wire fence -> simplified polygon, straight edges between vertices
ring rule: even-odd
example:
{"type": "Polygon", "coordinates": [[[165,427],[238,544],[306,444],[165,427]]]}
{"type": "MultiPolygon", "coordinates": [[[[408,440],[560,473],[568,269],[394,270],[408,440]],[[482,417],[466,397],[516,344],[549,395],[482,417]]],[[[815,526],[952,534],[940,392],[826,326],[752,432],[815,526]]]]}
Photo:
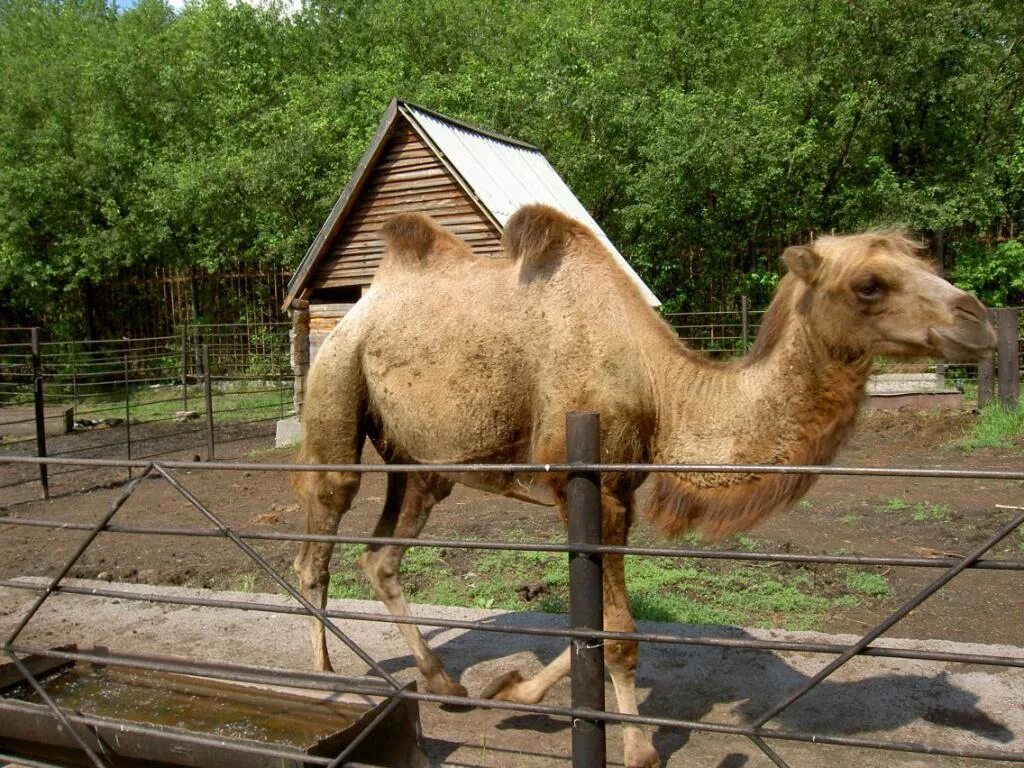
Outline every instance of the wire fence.
{"type": "MultiPolygon", "coordinates": [[[[25,341],[0,345],[0,451],[7,453],[34,453],[38,456],[149,458],[191,452],[208,460],[215,457],[217,445],[273,434],[275,423],[293,413],[288,324],[267,325],[191,325],[172,336],[134,339],[58,342],[41,341],[38,329],[24,329],[25,341]]],[[[50,479],[43,466],[40,481],[46,494],[50,479]]],[[[24,477],[4,480],[5,487],[28,479],[24,477]]],[[[54,474],[82,472],[79,468],[67,467],[54,474]]]]}
{"type": "MultiPolygon", "coordinates": [[[[0,463],[102,466],[134,469],[138,473],[104,517],[90,526],[53,518],[9,518],[5,524],[87,534],[74,553],[45,584],[5,579],[0,586],[37,594],[0,647],[13,663],[28,656],[202,676],[220,680],[254,682],[438,704],[477,707],[562,718],[571,723],[573,768],[604,766],[604,723],[616,723],[744,737],[778,767],[791,765],[776,748],[788,742],[1024,764],[1024,750],[973,748],[856,736],[841,728],[832,733],[768,725],[854,658],[878,656],[898,660],[925,660],[1011,669],[1024,669],[1024,656],[1015,653],[993,654],[909,650],[877,644],[883,635],[967,570],[1023,572],[1024,560],[991,556],[993,548],[1024,525],[1024,507],[1006,507],[1006,520],[962,557],[872,557],[708,550],[698,548],[606,546],[585,531],[600,531],[600,478],[602,473],[680,473],[801,474],[977,480],[1020,488],[1024,471],[867,468],[860,467],[598,464],[582,460],[550,465],[298,465],[245,462],[192,464],[178,461],[133,461],[0,457],[0,463]],[[685,632],[606,632],[599,617],[583,624],[572,619],[565,627],[511,626],[476,621],[387,616],[359,611],[341,611],[313,605],[249,543],[265,539],[408,546],[556,552],[567,553],[572,606],[591,603],[601,589],[601,556],[607,554],[803,563],[864,564],[935,569],[939,573],[900,606],[850,644],[693,635],[685,632]],[[568,475],[569,538],[565,544],[495,541],[427,540],[387,537],[274,533],[233,528],[192,493],[176,470],[243,472],[313,472],[558,473],[568,475]],[[158,657],[112,650],[101,654],[21,643],[18,639],[53,595],[86,596],[130,603],[135,601],[313,617],[371,668],[379,679],[353,678],[236,663],[220,664],[177,657],[158,657]],[[604,675],[599,665],[596,674],[587,665],[603,663],[603,643],[631,639],[645,643],[815,654],[831,658],[820,670],[785,692],[749,722],[740,724],[713,719],[689,720],[664,714],[628,715],[604,711],[604,675]],[[573,699],[571,706],[534,705],[417,692],[403,686],[336,623],[341,620],[393,623],[568,639],[574,648],[573,699]],[[219,596],[176,596],[112,587],[81,587],[65,583],[66,576],[99,536],[112,534],[218,537],[233,543],[293,599],[294,603],[242,602],[219,596]],[[146,477],[163,479],[213,527],[200,529],[119,525],[115,519],[146,477]],[[593,687],[577,697],[578,674],[593,687]]],[[[64,710],[48,698],[44,707],[73,734],[93,765],[106,766],[106,756],[93,751],[89,728],[97,725],[95,717],[64,710]]],[[[293,751],[227,742],[228,747],[243,753],[252,750],[309,765],[356,766],[351,750],[315,758],[293,751]]],[[[130,730],[164,740],[182,750],[202,742],[201,737],[132,724],[130,730]]],[[[569,421],[569,456],[597,456],[596,447],[569,421]]],[[[38,676],[22,665],[19,676],[36,689],[44,688],[38,676]]],[[[23,704],[0,698],[0,711],[25,711],[23,704]]],[[[17,753],[0,755],[28,765],[62,765],[61,761],[24,762],[17,753]]]]}

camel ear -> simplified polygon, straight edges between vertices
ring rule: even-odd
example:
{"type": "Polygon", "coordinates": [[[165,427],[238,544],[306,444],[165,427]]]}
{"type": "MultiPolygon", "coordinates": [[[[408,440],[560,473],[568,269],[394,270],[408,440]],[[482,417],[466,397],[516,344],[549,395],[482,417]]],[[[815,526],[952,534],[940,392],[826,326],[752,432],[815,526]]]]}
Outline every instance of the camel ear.
{"type": "Polygon", "coordinates": [[[793,246],[786,249],[782,257],[788,269],[806,283],[810,285],[814,284],[818,278],[822,261],[821,257],[813,246],[793,246]]]}

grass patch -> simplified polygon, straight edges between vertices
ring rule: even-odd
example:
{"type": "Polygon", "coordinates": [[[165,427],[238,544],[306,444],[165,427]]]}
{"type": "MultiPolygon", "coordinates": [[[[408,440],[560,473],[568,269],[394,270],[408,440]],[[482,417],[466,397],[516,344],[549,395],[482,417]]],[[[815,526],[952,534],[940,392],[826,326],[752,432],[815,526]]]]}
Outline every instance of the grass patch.
{"type": "MultiPolygon", "coordinates": [[[[892,513],[909,512],[912,520],[919,522],[926,522],[949,523],[953,521],[953,510],[949,505],[942,503],[920,502],[912,504],[901,498],[893,498],[886,500],[882,505],[874,507],[876,512],[887,512],[892,513]]],[[[853,522],[846,517],[853,518],[857,516],[851,515],[842,518],[842,522],[853,522]]]]}
{"type": "MultiPolygon", "coordinates": [[[[804,568],[780,568],[771,564],[747,564],[679,558],[627,556],[625,562],[631,612],[638,619],[685,623],[804,629],[818,629],[826,616],[838,609],[889,595],[884,577],[850,568],[843,578],[824,584],[813,570],[804,568]]],[[[407,551],[402,564],[402,583],[411,602],[441,605],[458,605],[505,610],[565,613],[568,609],[568,558],[564,553],[449,550],[416,546],[407,551]],[[528,587],[533,599],[523,598],[528,587]]],[[[373,599],[372,592],[356,562],[364,548],[357,545],[338,546],[338,562],[330,579],[330,597],[373,599]]],[[[755,540],[733,542],[736,548],[756,549],[755,540]]]]}
{"type": "Polygon", "coordinates": [[[835,600],[815,593],[813,573],[804,569],[795,569],[784,574],[775,572],[764,566],[746,566],[718,568],[673,558],[649,558],[627,557],[626,564],[631,608],[637,618],[697,624],[724,624],[744,626],[774,626],[789,629],[810,629],[817,625],[824,614],[836,606],[835,600]]]}
{"type": "MultiPolygon", "coordinates": [[[[75,408],[75,418],[101,419],[108,418],[123,419],[127,411],[133,423],[140,423],[169,420],[182,410],[189,410],[198,413],[198,421],[194,420],[189,423],[201,423],[205,417],[205,398],[201,387],[190,386],[187,401],[182,396],[182,389],[176,385],[132,389],[129,393],[126,404],[124,392],[109,392],[79,401],[75,408]]],[[[290,387],[268,385],[250,381],[250,387],[238,390],[214,388],[211,396],[215,423],[236,423],[266,419],[285,414],[291,407],[290,387]]]]}
{"type": "Polygon", "coordinates": [[[891,498],[886,500],[882,506],[877,508],[877,511],[892,512],[898,512],[908,509],[910,506],[908,502],[901,498],[891,498]]]}
{"type": "Polygon", "coordinates": [[[929,521],[943,523],[950,523],[953,519],[952,509],[947,504],[935,503],[921,502],[914,505],[911,511],[911,516],[914,521],[921,522],[929,521]]]}
{"type": "Polygon", "coordinates": [[[852,593],[874,598],[888,597],[891,593],[885,577],[879,574],[863,571],[851,570],[846,573],[845,581],[848,590],[852,593]]]}
{"type": "Polygon", "coordinates": [[[258,574],[252,572],[240,575],[237,579],[235,587],[235,591],[241,592],[252,593],[256,592],[256,587],[258,580],[258,574]]]}
{"type": "Polygon", "coordinates": [[[967,451],[985,447],[1000,448],[1014,448],[1014,442],[1024,438],[1024,403],[1021,403],[1015,411],[1004,410],[998,403],[991,403],[982,409],[980,418],[974,426],[970,435],[957,443],[957,447],[967,451]]]}

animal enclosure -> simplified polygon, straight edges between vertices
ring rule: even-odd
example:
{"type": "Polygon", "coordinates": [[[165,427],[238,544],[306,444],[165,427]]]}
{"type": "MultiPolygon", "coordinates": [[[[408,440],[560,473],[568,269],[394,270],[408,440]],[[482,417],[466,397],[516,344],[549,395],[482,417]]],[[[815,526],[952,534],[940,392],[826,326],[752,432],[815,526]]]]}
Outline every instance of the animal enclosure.
{"type": "MultiPolygon", "coordinates": [[[[806,567],[811,563],[817,563],[823,567],[838,568],[865,567],[883,572],[889,569],[896,571],[910,570],[927,574],[925,583],[916,585],[905,598],[901,595],[893,602],[904,603],[915,594],[920,592],[941,573],[947,578],[951,573],[949,569],[966,566],[966,560],[959,555],[955,557],[950,553],[933,552],[929,555],[922,555],[919,551],[902,556],[872,554],[861,551],[838,555],[835,545],[848,536],[845,532],[851,523],[834,522],[830,529],[838,531],[838,540],[834,539],[831,551],[822,552],[815,546],[812,551],[801,549],[796,552],[791,551],[751,549],[744,548],[724,550],[713,548],[689,546],[639,546],[628,550],[644,556],[660,555],[680,558],[680,562],[692,561],[695,557],[707,562],[731,561],[736,562],[761,563],[767,569],[763,573],[767,574],[778,568],[806,567]]],[[[167,593],[155,588],[149,588],[144,584],[98,584],[94,582],[79,583],[70,582],[66,585],[59,585],[50,601],[63,601],[55,603],[55,617],[74,615],[61,612],[66,609],[70,611],[72,601],[92,600],[90,611],[99,612],[101,604],[110,604],[117,600],[125,611],[134,605],[166,606],[166,610],[173,610],[175,605],[186,605],[201,606],[193,610],[207,610],[225,616],[238,609],[239,603],[245,603],[246,611],[232,626],[239,639],[248,632],[256,632],[259,627],[259,612],[270,611],[265,616],[289,619],[293,628],[298,628],[299,641],[304,640],[305,633],[299,627],[302,609],[262,595],[224,595],[192,593],[167,593]]],[[[242,498],[235,486],[244,472],[262,476],[260,470],[267,470],[267,479],[278,484],[284,483],[280,472],[291,465],[276,464],[270,462],[237,464],[220,468],[216,465],[204,465],[204,469],[197,472],[194,464],[164,464],[168,472],[177,478],[180,485],[210,512],[218,517],[232,533],[255,548],[274,542],[291,542],[305,538],[301,533],[269,529],[257,524],[251,519],[255,510],[250,502],[259,496],[251,493],[242,498]],[[226,497],[216,494],[217,485],[229,485],[228,498],[234,499],[233,503],[223,502],[225,506],[209,504],[206,500],[226,497]],[[220,479],[216,478],[217,473],[224,476],[220,479]],[[208,482],[202,478],[209,478],[208,482]]],[[[703,632],[699,628],[662,625],[656,628],[641,627],[638,635],[656,647],[664,647],[668,656],[659,656],[666,664],[673,655],[696,653],[702,653],[701,648],[712,654],[740,655],[754,668],[761,668],[766,659],[779,659],[784,668],[795,663],[790,655],[796,651],[798,657],[810,654],[816,660],[811,667],[820,667],[833,658],[840,658],[842,654],[858,644],[856,638],[830,644],[822,639],[811,641],[807,638],[799,638],[806,645],[796,646],[792,637],[768,636],[752,633],[720,632],[703,632]]],[[[167,487],[170,498],[177,497],[182,500],[180,493],[164,481],[143,481],[133,489],[138,502],[133,505],[134,498],[129,498],[122,505],[116,516],[112,518],[104,533],[99,535],[93,547],[101,545],[103,539],[115,539],[121,549],[134,546],[133,541],[141,544],[160,535],[165,542],[163,549],[181,551],[182,546],[189,547],[188,542],[194,542],[196,548],[219,539],[228,550],[235,548],[227,541],[228,535],[206,527],[205,531],[198,528],[196,523],[204,518],[191,501],[184,504],[186,513],[191,513],[192,521],[188,522],[189,514],[168,519],[167,515],[174,506],[167,500],[159,502],[159,508],[152,510],[156,516],[151,523],[145,518],[136,518],[145,509],[151,507],[156,499],[149,495],[160,487],[167,487]],[[159,531],[173,526],[176,531],[170,540],[159,531]]],[[[965,751],[970,754],[977,765],[985,764],[981,758],[998,756],[1005,760],[1018,761],[1021,755],[1013,736],[1019,739],[1020,735],[1007,719],[1007,713],[994,710],[981,702],[974,704],[964,701],[955,706],[967,706],[961,715],[957,716],[951,711],[949,715],[936,721],[935,725],[928,726],[929,741],[908,745],[919,753],[927,752],[939,755],[954,753],[962,756],[965,751]],[[965,750],[963,745],[959,743],[953,747],[946,738],[958,733],[967,736],[971,746],[965,750]],[[971,721],[976,724],[968,726],[971,721]]],[[[894,746],[902,750],[908,746],[900,741],[902,730],[894,734],[871,733],[873,727],[867,726],[867,735],[818,723],[819,731],[800,731],[799,725],[808,725],[807,714],[792,719],[784,716],[781,730],[765,729],[770,749],[779,753],[784,763],[794,766],[820,764],[820,757],[814,757],[819,754],[828,754],[831,763],[842,766],[849,764],[842,761],[851,759],[860,765],[869,764],[864,760],[885,759],[889,765],[902,765],[899,751],[891,753],[882,758],[880,753],[877,758],[865,758],[866,753],[859,751],[866,747],[885,742],[896,742],[894,746]],[[812,746],[803,739],[814,739],[818,746],[812,746]]],[[[660,705],[652,694],[647,707],[642,708],[642,720],[651,722],[659,726],[662,737],[656,741],[660,744],[671,744],[675,745],[666,757],[671,765],[688,763],[692,758],[694,749],[701,749],[700,755],[718,745],[717,762],[728,752],[737,752],[736,741],[751,743],[743,733],[749,730],[749,725],[729,717],[724,718],[721,712],[712,717],[688,719],[678,717],[678,711],[691,711],[684,708],[676,710],[676,705],[669,706],[662,700],[660,705]],[[680,736],[687,732],[691,734],[688,742],[680,736]],[[678,734],[680,738],[670,737],[670,734],[678,734]]],[[[538,744],[559,743],[563,745],[558,754],[563,755],[569,736],[568,729],[547,728],[538,733],[531,730],[544,722],[559,723],[573,711],[561,697],[551,705],[546,707],[515,706],[488,710],[486,722],[497,723],[499,730],[494,730],[491,736],[486,736],[481,750],[478,736],[474,735],[474,731],[456,731],[461,734],[457,737],[478,745],[472,759],[460,759],[456,761],[469,765],[499,765],[503,763],[491,763],[483,757],[488,751],[507,760],[513,759],[502,749],[513,748],[516,741],[506,741],[507,737],[515,736],[516,731],[501,730],[501,723],[514,723],[532,711],[538,712],[530,722],[518,726],[527,729],[520,733],[524,738],[519,748],[529,753],[538,744]]],[[[893,479],[893,488],[919,487],[923,491],[934,485],[933,498],[936,502],[941,499],[951,498],[952,494],[946,489],[952,484],[965,484],[973,490],[967,493],[978,495],[977,485],[983,484],[997,494],[997,498],[1010,498],[1016,493],[1014,489],[1024,477],[1019,471],[1001,471],[995,469],[994,474],[979,468],[1003,463],[996,455],[990,455],[970,461],[971,469],[965,472],[950,472],[922,470],[915,470],[905,466],[898,470],[902,476],[893,479]],[[995,480],[995,476],[1004,477],[1003,481],[995,480]],[[959,475],[953,479],[944,475],[959,475]]],[[[509,636],[509,651],[530,647],[550,647],[550,643],[545,638],[550,632],[562,638],[573,636],[573,632],[561,621],[553,625],[549,622],[540,621],[541,615],[529,620],[530,613],[523,617],[524,621],[502,621],[497,618],[483,620],[466,617],[460,621],[449,616],[437,616],[429,614],[425,617],[419,615],[415,621],[438,632],[443,632],[445,627],[454,626],[460,630],[479,630],[485,633],[482,646],[492,650],[486,657],[490,658],[493,653],[500,653],[505,641],[499,639],[506,636],[500,633],[507,629],[519,629],[528,632],[517,640],[515,635],[509,636]]],[[[961,576],[944,587],[944,591],[922,604],[911,617],[906,618],[893,630],[898,634],[903,622],[920,622],[920,614],[928,612],[928,607],[935,599],[953,603],[953,609],[957,611],[967,610],[972,602],[987,603],[993,598],[981,599],[976,588],[970,588],[966,591],[949,591],[955,588],[958,580],[974,575],[971,583],[977,585],[977,578],[991,579],[998,577],[1011,594],[1019,594],[1019,581],[1022,564],[1017,543],[1011,540],[1004,540],[1004,547],[996,554],[986,554],[979,566],[970,568],[961,576]],[[942,595],[948,595],[944,600],[942,595]]],[[[887,669],[898,669],[904,665],[913,666],[922,663],[921,655],[937,656],[954,665],[970,664],[969,668],[979,674],[994,664],[1006,664],[1009,668],[1007,675],[1024,663],[1019,655],[1014,655],[1008,650],[999,658],[986,657],[968,658],[954,652],[952,656],[935,647],[911,646],[881,642],[872,644],[865,659],[877,659],[885,664],[887,669]],[[908,661],[897,658],[908,656],[914,660],[908,661]]],[[[214,673],[233,676],[241,674],[271,676],[279,683],[284,679],[307,684],[314,680],[323,685],[341,685],[335,681],[329,681],[326,676],[318,676],[302,671],[306,662],[304,643],[298,642],[299,650],[289,656],[289,670],[275,669],[283,665],[269,660],[274,654],[260,656],[264,663],[260,669],[240,669],[238,661],[245,667],[244,660],[232,655],[227,657],[236,663],[231,667],[218,667],[214,673]],[[268,671],[268,667],[276,668],[268,671]]],[[[76,523],[70,509],[61,508],[60,514],[40,515],[41,509],[30,515],[20,512],[7,522],[12,524],[9,531],[13,534],[38,530],[50,537],[57,526],[67,530],[62,536],[70,536],[75,530],[88,531],[95,529],[99,518],[95,516],[91,521],[81,520],[76,523]]],[[[421,693],[412,696],[421,702],[424,712],[428,751],[432,749],[435,763],[442,762],[445,751],[444,744],[449,743],[453,737],[441,729],[445,727],[458,727],[460,715],[446,714],[436,710],[431,705],[442,698],[421,693]]],[[[356,620],[369,623],[369,634],[375,636],[380,635],[381,622],[391,620],[372,612],[372,606],[366,605],[362,607],[332,607],[329,614],[332,619],[343,626],[343,631],[348,633],[356,620]]],[[[454,536],[446,536],[444,529],[441,536],[418,543],[432,547],[442,547],[450,553],[448,557],[453,559],[455,551],[471,550],[488,551],[490,547],[507,547],[511,542],[496,540],[492,538],[470,539],[454,536]]],[[[985,519],[991,522],[991,527],[977,531],[970,546],[971,551],[964,550],[961,554],[969,554],[986,545],[999,529],[1006,530],[1018,521],[1013,510],[1005,510],[995,517],[989,516],[985,519]]],[[[4,600],[7,605],[12,595],[22,596],[30,601],[19,603],[27,608],[41,586],[52,580],[52,576],[44,581],[29,582],[5,577],[2,584],[8,591],[4,600]]],[[[846,696],[853,694],[857,686],[850,682],[839,685],[830,685],[827,680],[824,684],[827,695],[825,699],[815,698],[815,707],[826,707],[827,712],[833,704],[841,711],[848,711],[843,703],[846,696]]],[[[565,543],[559,544],[550,542],[520,539],[510,544],[524,558],[535,549],[557,552],[563,552],[569,548],[565,543]]],[[[114,663],[131,664],[154,664],[152,657],[137,647],[119,654],[115,653],[114,663]]],[[[161,638],[160,633],[143,632],[143,636],[159,653],[166,653],[166,649],[174,647],[174,635],[161,638]]],[[[909,723],[920,717],[925,710],[916,709],[917,705],[911,704],[910,711],[897,715],[893,709],[883,708],[886,717],[894,717],[900,723],[909,723]]],[[[373,541],[367,533],[351,532],[346,527],[337,538],[340,543],[351,545],[373,541]]],[[[190,660],[178,659],[174,660],[181,670],[186,671],[197,663],[206,661],[203,645],[193,645],[191,653],[197,655],[190,660]]],[[[30,633],[34,624],[29,624],[24,637],[24,644],[46,637],[43,633],[50,630],[52,623],[47,621],[45,615],[39,614],[40,634],[33,637],[30,633]]],[[[288,546],[282,558],[270,562],[287,578],[288,561],[294,545],[288,546]]],[[[404,669],[407,673],[413,664],[406,658],[396,667],[392,662],[386,665],[389,674],[397,674],[397,669],[404,669]]],[[[885,622],[894,613],[888,609],[874,618],[862,617],[872,622],[873,627],[885,622]]],[[[789,675],[790,684],[806,684],[814,675],[809,670],[806,675],[789,675]]],[[[561,765],[565,759],[551,753],[546,762],[524,763],[534,765],[561,765]]],[[[842,479],[842,474],[830,474],[834,472],[842,473],[844,469],[824,470],[830,473],[821,483],[838,482],[842,479]]],[[[858,464],[868,462],[873,455],[876,464],[883,457],[878,454],[858,454],[854,456],[858,464]]],[[[763,704],[765,708],[780,701],[784,692],[780,691],[772,696],[772,701],[766,701],[758,695],[759,706],[763,704]]],[[[122,641],[123,647],[132,646],[130,623],[118,631],[126,635],[122,641]]],[[[884,429],[889,420],[872,420],[866,427],[870,430],[884,429]]],[[[982,622],[976,618],[971,622],[974,626],[969,629],[977,635],[983,623],[999,623],[994,616],[990,622],[982,622]]],[[[947,455],[946,460],[950,465],[969,463],[960,459],[955,454],[947,455]]],[[[68,549],[68,554],[54,559],[54,566],[60,566],[64,560],[69,560],[75,553],[68,549]]],[[[494,520],[507,519],[514,506],[510,501],[508,509],[495,516],[494,520]]],[[[885,483],[884,472],[869,475],[872,483],[885,483]]],[[[150,616],[145,620],[159,625],[168,619],[156,620],[151,608],[149,614],[139,614],[139,620],[143,615],[150,616]]],[[[862,472],[856,480],[860,485],[862,493],[867,489],[867,479],[862,472]]],[[[791,516],[794,519],[811,514],[811,510],[794,510],[791,516]]],[[[906,526],[913,526],[911,511],[910,506],[906,511],[906,526]]],[[[926,463],[920,455],[914,454],[910,458],[920,466],[926,463]]],[[[25,612],[19,608],[12,615],[13,620],[22,617],[25,612]]],[[[68,639],[90,640],[88,637],[73,638],[67,637],[66,633],[62,636],[56,636],[62,641],[68,639]]],[[[822,514],[835,515],[837,510],[822,508],[822,514]]],[[[893,678],[892,685],[907,685],[899,678],[893,678]]],[[[618,718],[614,715],[610,714],[603,717],[612,723],[618,718]]],[[[921,731],[912,731],[914,740],[921,739],[921,731]]],[[[121,495],[121,490],[116,490],[107,495],[116,497],[121,495]]],[[[914,497],[907,495],[908,505],[914,505],[914,497]]],[[[920,425],[914,430],[909,430],[910,434],[920,434],[920,425]]],[[[179,647],[172,655],[180,656],[184,649],[179,647]]],[[[616,729],[609,727],[609,735],[614,739],[616,729]]],[[[105,501],[97,511],[101,512],[109,506],[105,501]]],[[[371,466],[367,467],[372,473],[383,468],[371,466]]],[[[366,480],[371,490],[375,487],[371,482],[372,476],[366,480]]],[[[90,557],[90,549],[86,549],[82,559],[90,557]]],[[[551,467],[551,471],[560,471],[567,467],[551,467]]],[[[174,616],[180,616],[188,611],[175,611],[174,616]]],[[[495,526],[492,522],[486,529],[493,532],[495,526]]],[[[880,673],[879,684],[886,678],[884,673],[880,673]]],[[[488,677],[486,672],[472,679],[488,677]]],[[[73,570],[71,575],[87,573],[73,570]]],[[[931,758],[938,761],[935,765],[941,765],[941,758],[931,758]]],[[[819,514],[813,517],[818,521],[823,520],[819,514]]],[[[756,755],[759,751],[756,747],[750,746],[756,755]]],[[[204,665],[205,672],[209,673],[209,665],[204,665]]],[[[892,455],[900,455],[898,447],[892,455]]],[[[213,654],[210,658],[226,658],[213,654]]],[[[944,550],[952,545],[940,545],[944,550]]],[[[456,505],[463,503],[459,500],[453,500],[456,505]]],[[[467,504],[475,502],[467,497],[467,504]]],[[[725,663],[722,656],[717,663],[725,663]]],[[[815,499],[814,504],[825,503],[815,499]]],[[[476,654],[482,654],[479,645],[476,654]]],[[[917,523],[917,525],[930,525],[930,523],[917,523]]],[[[265,559],[270,560],[268,554],[264,553],[265,559]]],[[[1008,630],[1013,631],[1013,621],[1008,630]]],[[[862,637],[871,633],[861,632],[862,637]]],[[[142,470],[142,462],[136,468],[142,470]]],[[[941,620],[935,627],[943,625],[941,620]]],[[[863,661],[857,663],[864,664],[869,662],[863,661]]],[[[908,674],[908,680],[914,676],[908,674]]],[[[475,503],[482,503],[478,498],[475,503]]],[[[955,673],[954,680],[959,680],[955,673]]],[[[589,767],[594,763],[586,763],[589,767]]],[[[714,755],[713,751],[706,754],[714,755]]],[[[924,424],[930,423],[925,419],[924,424]]]]}
{"type": "MultiPolygon", "coordinates": [[[[210,460],[233,441],[274,434],[276,422],[292,412],[292,381],[288,361],[288,325],[183,325],[174,336],[117,340],[56,342],[41,340],[39,329],[6,334],[15,341],[0,346],[0,453],[101,458],[143,458],[187,452],[210,460]]],[[[79,468],[58,468],[53,478],[58,492],[88,480],[79,468]]],[[[28,476],[2,483],[8,494],[26,494],[28,476]]],[[[45,470],[40,479],[45,494],[51,478],[45,470]]],[[[101,482],[110,481],[112,473],[100,473],[101,482]]]]}

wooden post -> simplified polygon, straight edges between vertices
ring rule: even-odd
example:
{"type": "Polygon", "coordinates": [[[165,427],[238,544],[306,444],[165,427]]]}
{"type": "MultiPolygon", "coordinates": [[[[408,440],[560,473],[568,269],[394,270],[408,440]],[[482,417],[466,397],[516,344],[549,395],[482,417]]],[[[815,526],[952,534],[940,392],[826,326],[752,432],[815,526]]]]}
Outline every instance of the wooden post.
{"type": "Polygon", "coordinates": [[[995,310],[997,318],[998,389],[1000,405],[1005,409],[1011,411],[1016,410],[1019,402],[1020,362],[1018,339],[1019,310],[1012,308],[1002,308],[995,310]]]}
{"type": "MultiPolygon", "coordinates": [[[[32,327],[31,332],[31,355],[33,375],[33,388],[34,410],[37,450],[37,457],[44,459],[47,455],[45,425],[45,415],[42,366],[41,357],[40,331],[39,327],[32,327]]],[[[39,463],[39,471],[40,483],[43,499],[49,499],[48,469],[46,463],[39,463]]]]}
{"type": "Polygon", "coordinates": [[[293,371],[293,404],[296,416],[300,418],[304,399],[305,385],[310,363],[310,321],[309,302],[305,300],[294,300],[292,304],[291,355],[291,363],[293,371]]]}
{"type": "MultiPolygon", "coordinates": [[[[995,391],[995,369],[994,358],[991,357],[978,363],[978,381],[977,404],[978,409],[980,410],[989,404],[994,399],[995,391]]],[[[989,320],[994,326],[997,322],[996,310],[988,309],[988,316],[989,320]]]]}
{"type": "Polygon", "coordinates": [[[72,368],[72,401],[70,421],[66,420],[66,433],[70,433],[73,429],[74,415],[77,408],[78,402],[77,365],[77,359],[79,348],[75,342],[69,345],[69,349],[72,350],[70,355],[72,368]]]}
{"type": "Polygon", "coordinates": [[[182,411],[188,411],[188,323],[187,316],[185,322],[182,326],[181,335],[181,374],[182,396],[182,411]]]}
{"type": "Polygon", "coordinates": [[[993,359],[989,358],[980,362],[978,366],[978,381],[977,404],[979,410],[983,408],[993,400],[994,394],[994,386],[995,376],[993,359]]]}
{"type": "Polygon", "coordinates": [[[202,367],[201,346],[204,340],[200,334],[200,320],[201,316],[200,311],[198,284],[196,276],[196,268],[192,267],[189,276],[191,318],[192,322],[193,351],[195,356],[195,360],[196,376],[204,375],[205,371],[202,367]]]}

